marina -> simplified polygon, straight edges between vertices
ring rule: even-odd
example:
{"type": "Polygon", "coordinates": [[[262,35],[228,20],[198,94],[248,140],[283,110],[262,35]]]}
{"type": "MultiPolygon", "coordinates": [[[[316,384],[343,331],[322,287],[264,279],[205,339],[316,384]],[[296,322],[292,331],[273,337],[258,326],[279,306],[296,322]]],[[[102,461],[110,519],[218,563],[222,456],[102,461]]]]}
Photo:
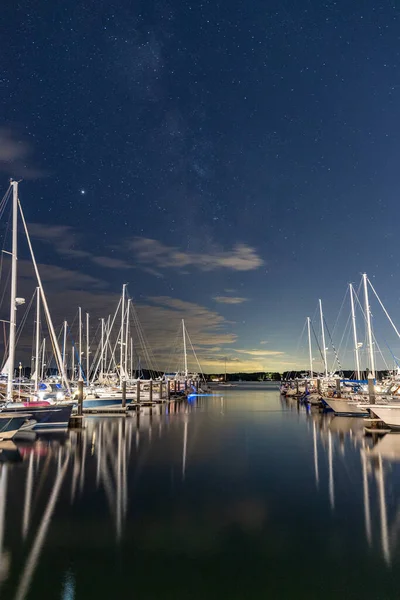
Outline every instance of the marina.
{"type": "Polygon", "coordinates": [[[19,0],[2,5],[0,163],[0,600],[214,600],[396,600],[400,589],[400,281],[397,226],[399,175],[397,156],[400,93],[398,60],[400,4],[366,1],[358,6],[348,2],[181,2],[174,0],[151,2],[55,2],[19,0]]]}
{"type": "Polygon", "coordinates": [[[160,406],[151,412],[146,408],[127,417],[86,417],[86,428],[57,434],[42,434],[33,442],[4,442],[4,458],[0,442],[0,517],[1,597],[19,600],[47,597],[77,599],[93,596],[100,599],[131,594],[133,580],[136,598],[164,596],[178,598],[228,595],[235,598],[258,596],[320,598],[323,589],[327,598],[362,598],[395,597],[399,582],[400,547],[398,537],[399,486],[397,476],[400,454],[397,434],[390,434],[376,440],[364,436],[363,418],[339,417],[301,406],[296,400],[283,398],[274,383],[244,384],[214,395],[202,396],[171,406],[170,411],[160,406]],[[327,569],[334,573],[326,590],[327,569]],[[292,577],[286,577],[289,563],[292,577]]]}

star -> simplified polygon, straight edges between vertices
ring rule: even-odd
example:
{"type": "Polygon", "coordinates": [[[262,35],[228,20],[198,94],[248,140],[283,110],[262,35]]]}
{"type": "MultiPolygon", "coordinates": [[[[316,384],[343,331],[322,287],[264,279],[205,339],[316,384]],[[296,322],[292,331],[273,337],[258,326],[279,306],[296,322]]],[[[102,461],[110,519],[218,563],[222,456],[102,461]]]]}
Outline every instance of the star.
{"type": "Polygon", "coordinates": [[[81,195],[85,195],[86,194],[86,190],[82,189],[80,191],[81,195]]]}

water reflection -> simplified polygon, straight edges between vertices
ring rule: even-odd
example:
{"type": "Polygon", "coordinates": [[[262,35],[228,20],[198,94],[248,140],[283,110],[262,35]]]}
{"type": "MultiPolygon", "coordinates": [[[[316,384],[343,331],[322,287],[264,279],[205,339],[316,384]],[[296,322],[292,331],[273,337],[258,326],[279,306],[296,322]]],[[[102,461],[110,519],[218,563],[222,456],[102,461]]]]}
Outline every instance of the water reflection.
{"type": "MultiPolygon", "coordinates": [[[[303,552],[323,561],[340,561],[347,552],[356,552],[359,565],[373,559],[374,570],[380,562],[386,575],[394,571],[400,516],[400,492],[396,485],[396,465],[400,460],[400,437],[393,433],[377,439],[365,437],[363,419],[343,418],[321,413],[317,409],[305,410],[295,401],[284,401],[274,392],[274,396],[250,396],[245,411],[238,391],[224,393],[224,397],[199,399],[191,403],[144,410],[137,416],[88,419],[86,429],[55,438],[41,437],[34,442],[8,446],[0,463],[0,587],[5,596],[19,600],[42,596],[47,574],[55,571],[54,596],[63,600],[85,597],[86,580],[97,579],[96,598],[113,597],[106,581],[124,583],[125,596],[131,588],[131,570],[135,568],[135,586],[146,585],[156,586],[158,578],[152,578],[155,563],[167,575],[179,562],[181,576],[196,579],[193,568],[219,569],[228,555],[227,574],[232,568],[239,573],[246,555],[250,556],[243,573],[272,562],[278,571],[303,552]]],[[[142,597],[186,597],[182,589],[143,592],[142,597]]],[[[271,597],[291,597],[287,588],[283,594],[271,593],[271,597]]],[[[306,597],[318,598],[319,589],[306,597]]],[[[167,577],[165,587],[174,583],[167,577]]]]}
{"type": "Polygon", "coordinates": [[[315,483],[318,491],[320,482],[319,467],[319,453],[318,434],[323,442],[322,449],[327,454],[328,466],[328,490],[330,509],[335,510],[335,477],[334,473],[335,457],[335,439],[339,444],[341,458],[345,458],[346,443],[350,443],[359,450],[362,485],[362,497],[364,513],[364,521],[366,542],[370,548],[373,544],[373,523],[379,523],[380,546],[383,558],[387,565],[391,564],[393,551],[397,542],[397,536],[400,525],[400,497],[396,498],[396,513],[391,522],[388,515],[387,488],[392,486],[392,481],[386,481],[391,474],[390,463],[400,462],[400,434],[394,433],[387,434],[383,437],[366,437],[364,431],[364,424],[363,419],[347,417],[338,417],[315,410],[307,412],[307,416],[313,420],[313,452],[315,483]],[[376,507],[375,514],[371,516],[371,504],[376,507]]]}

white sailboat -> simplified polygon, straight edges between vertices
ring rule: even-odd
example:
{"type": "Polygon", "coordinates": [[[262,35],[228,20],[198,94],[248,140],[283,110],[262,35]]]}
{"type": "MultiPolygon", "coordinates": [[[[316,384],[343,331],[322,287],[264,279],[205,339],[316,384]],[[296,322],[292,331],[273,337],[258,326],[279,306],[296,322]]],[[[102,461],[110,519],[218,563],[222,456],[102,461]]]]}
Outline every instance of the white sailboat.
{"type": "MultiPolygon", "coordinates": [[[[18,182],[11,180],[10,192],[12,188],[12,237],[11,270],[10,317],[8,364],[8,370],[6,400],[1,409],[0,416],[4,417],[5,413],[12,415],[26,418],[26,413],[31,413],[35,420],[34,427],[68,427],[72,406],[62,406],[38,401],[37,396],[29,397],[24,402],[16,401],[13,393],[16,338],[16,308],[24,303],[24,299],[17,297],[17,244],[18,212],[20,213],[29,248],[38,285],[38,299],[37,314],[39,310],[39,291],[46,316],[59,369],[66,386],[69,392],[69,383],[61,359],[61,355],[47,303],[24,216],[18,196],[18,182]]],[[[36,370],[38,371],[38,351],[36,351],[36,370]]],[[[36,350],[38,347],[36,342],[36,350]]]]}

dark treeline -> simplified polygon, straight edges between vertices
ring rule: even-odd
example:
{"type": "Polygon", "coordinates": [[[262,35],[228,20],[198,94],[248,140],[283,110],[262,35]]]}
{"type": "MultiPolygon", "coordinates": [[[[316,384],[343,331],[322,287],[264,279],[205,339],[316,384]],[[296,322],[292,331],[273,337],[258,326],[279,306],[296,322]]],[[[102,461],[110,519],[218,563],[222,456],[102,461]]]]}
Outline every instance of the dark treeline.
{"type": "MultiPolygon", "coordinates": [[[[242,373],[226,373],[226,382],[241,381],[266,381],[270,380],[275,381],[281,381],[281,374],[277,372],[264,372],[242,373]]],[[[206,379],[209,380],[217,379],[221,380],[225,380],[225,374],[224,373],[220,374],[205,374],[206,379]]]]}

